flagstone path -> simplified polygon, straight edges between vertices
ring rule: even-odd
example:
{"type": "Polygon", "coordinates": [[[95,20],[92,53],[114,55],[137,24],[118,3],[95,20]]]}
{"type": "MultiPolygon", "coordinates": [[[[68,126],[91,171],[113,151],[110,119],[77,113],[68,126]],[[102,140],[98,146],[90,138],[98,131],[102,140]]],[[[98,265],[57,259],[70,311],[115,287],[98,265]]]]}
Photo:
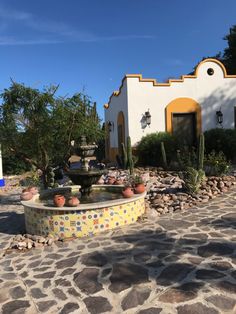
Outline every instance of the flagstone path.
{"type": "Polygon", "coordinates": [[[83,314],[88,313],[95,314],[99,313],[158,314],[203,314],[236,313],[236,189],[199,207],[182,212],[164,215],[155,220],[146,220],[90,238],[79,239],[66,242],[55,242],[52,247],[37,248],[24,253],[16,252],[4,256],[4,251],[8,247],[10,239],[16,234],[24,231],[24,222],[23,209],[17,200],[19,195],[11,195],[1,199],[0,208],[0,313],[5,314],[14,314],[55,313],[59,314],[76,313],[83,314]]]}

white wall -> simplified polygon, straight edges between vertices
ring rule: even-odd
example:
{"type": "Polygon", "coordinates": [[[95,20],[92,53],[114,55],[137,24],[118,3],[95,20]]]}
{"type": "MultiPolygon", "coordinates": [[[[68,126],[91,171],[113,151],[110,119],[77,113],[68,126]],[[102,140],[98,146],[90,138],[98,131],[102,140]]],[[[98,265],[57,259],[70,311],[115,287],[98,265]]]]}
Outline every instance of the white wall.
{"type": "Polygon", "coordinates": [[[111,100],[109,104],[109,108],[105,110],[105,120],[106,124],[109,120],[110,121],[114,123],[114,129],[110,134],[110,146],[111,148],[116,147],[118,147],[117,121],[119,111],[123,111],[125,120],[125,138],[129,135],[128,132],[128,120],[127,99],[127,80],[125,80],[118,96],[112,96],[111,100]]]}
{"type": "MultiPolygon", "coordinates": [[[[211,61],[200,64],[198,68],[197,78],[185,78],[183,82],[172,82],[170,86],[153,86],[153,82],[139,82],[139,78],[135,78],[129,77],[126,79],[127,83],[129,132],[133,144],[140,141],[141,137],[153,132],[166,130],[165,119],[165,108],[171,101],[177,98],[184,97],[192,98],[199,103],[202,109],[202,130],[204,131],[218,126],[216,122],[216,113],[221,107],[224,117],[223,128],[234,128],[234,106],[236,106],[236,78],[224,78],[224,72],[220,65],[211,61]],[[141,129],[141,122],[142,116],[149,108],[152,118],[151,126],[141,129]],[[214,74],[210,77],[207,73],[208,68],[214,69],[214,74]]],[[[121,108],[121,102],[117,101],[116,106],[111,105],[111,110],[119,111],[118,107],[121,108]]]]}

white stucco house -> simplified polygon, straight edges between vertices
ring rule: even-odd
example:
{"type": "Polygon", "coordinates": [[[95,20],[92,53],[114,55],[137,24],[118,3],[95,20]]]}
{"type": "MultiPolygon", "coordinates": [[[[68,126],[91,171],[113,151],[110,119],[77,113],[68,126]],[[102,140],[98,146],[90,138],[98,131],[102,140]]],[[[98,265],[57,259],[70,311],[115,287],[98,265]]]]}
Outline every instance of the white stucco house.
{"type": "Polygon", "coordinates": [[[234,128],[236,121],[236,75],[227,75],[224,65],[219,61],[215,59],[205,59],[197,65],[194,75],[185,75],[178,79],[172,79],[165,83],[159,83],[154,79],[144,79],[141,74],[127,74],[123,79],[120,87],[118,91],[113,92],[107,104],[104,105],[105,111],[106,139],[106,154],[108,159],[114,161],[121,148],[121,143],[125,141],[128,135],[131,137],[131,141],[134,146],[139,142],[142,137],[150,133],[162,131],[173,133],[181,137],[188,142],[193,142],[197,138],[198,134],[212,128],[220,127],[229,128],[234,128]]]}

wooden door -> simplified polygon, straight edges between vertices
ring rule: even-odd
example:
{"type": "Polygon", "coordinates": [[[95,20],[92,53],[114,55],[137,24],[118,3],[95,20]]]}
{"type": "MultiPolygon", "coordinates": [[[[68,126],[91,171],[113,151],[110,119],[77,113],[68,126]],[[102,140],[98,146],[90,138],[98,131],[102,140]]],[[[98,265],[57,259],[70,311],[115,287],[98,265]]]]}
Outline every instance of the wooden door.
{"type": "Polygon", "coordinates": [[[197,134],[196,129],[196,114],[194,113],[173,113],[172,115],[172,119],[173,133],[175,136],[185,144],[191,146],[195,145],[196,143],[197,134]]]}

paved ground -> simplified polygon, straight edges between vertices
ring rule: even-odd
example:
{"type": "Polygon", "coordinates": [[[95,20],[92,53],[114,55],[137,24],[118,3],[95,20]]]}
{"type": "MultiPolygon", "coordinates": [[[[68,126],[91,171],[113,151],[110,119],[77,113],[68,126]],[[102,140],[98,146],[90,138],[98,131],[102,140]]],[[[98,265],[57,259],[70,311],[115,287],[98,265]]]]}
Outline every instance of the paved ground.
{"type": "Polygon", "coordinates": [[[155,221],[144,221],[91,238],[80,239],[65,243],[59,242],[51,247],[34,249],[26,253],[18,252],[3,256],[4,249],[8,246],[10,237],[24,229],[24,218],[21,205],[15,200],[19,196],[15,195],[3,199],[0,207],[0,310],[3,314],[44,313],[90,313],[94,314],[101,313],[173,314],[201,314],[236,313],[236,189],[222,197],[216,199],[200,207],[181,213],[168,214],[155,221]]]}

